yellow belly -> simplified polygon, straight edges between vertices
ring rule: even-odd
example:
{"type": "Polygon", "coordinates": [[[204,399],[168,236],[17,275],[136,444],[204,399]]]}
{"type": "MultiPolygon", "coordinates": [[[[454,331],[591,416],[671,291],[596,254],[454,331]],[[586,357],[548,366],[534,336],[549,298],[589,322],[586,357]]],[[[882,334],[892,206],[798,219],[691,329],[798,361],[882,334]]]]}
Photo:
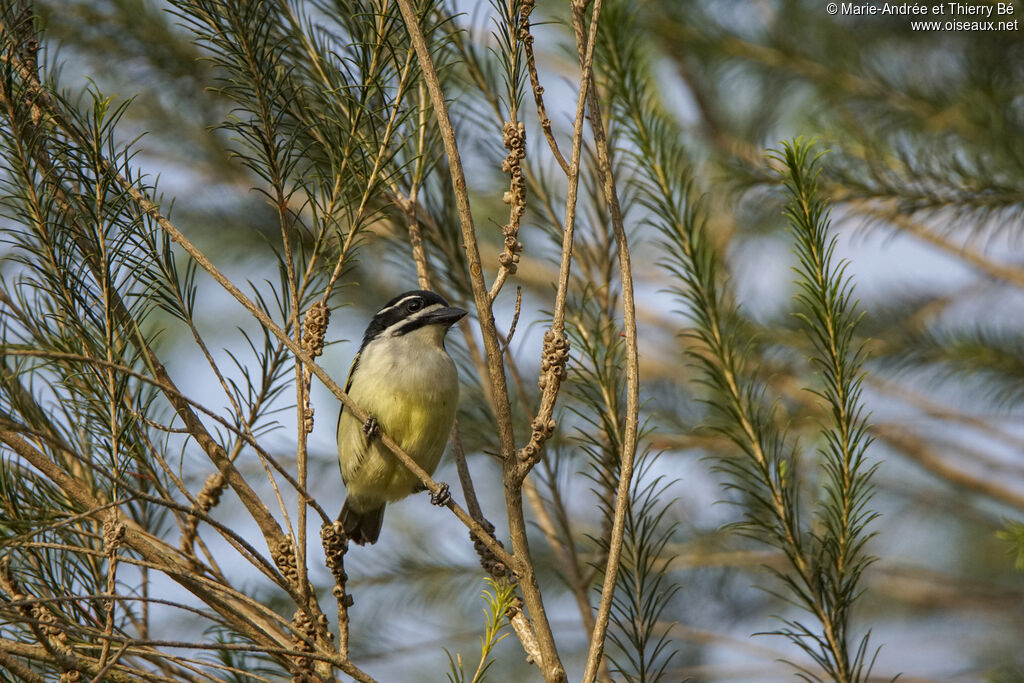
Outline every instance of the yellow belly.
{"type": "MultiPolygon", "coordinates": [[[[355,403],[376,419],[381,429],[393,439],[425,470],[432,476],[443,453],[454,419],[458,394],[458,385],[454,365],[442,350],[443,358],[423,359],[412,368],[405,368],[403,373],[381,371],[379,367],[362,369],[372,371],[368,376],[380,377],[382,381],[374,383],[354,381],[350,394],[355,403]],[[439,363],[435,367],[425,366],[423,361],[439,363]]],[[[342,476],[350,496],[360,500],[363,505],[391,502],[411,494],[421,483],[377,437],[368,443],[361,423],[348,411],[343,411],[339,422],[338,442],[342,476]]]]}

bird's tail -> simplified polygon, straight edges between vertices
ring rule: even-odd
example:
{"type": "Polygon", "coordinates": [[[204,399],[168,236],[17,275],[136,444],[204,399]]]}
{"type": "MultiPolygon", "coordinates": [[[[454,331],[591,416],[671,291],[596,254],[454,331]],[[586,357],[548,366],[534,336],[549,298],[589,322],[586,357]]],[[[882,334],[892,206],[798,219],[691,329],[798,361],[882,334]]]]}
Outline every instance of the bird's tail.
{"type": "Polygon", "coordinates": [[[366,511],[358,510],[346,499],[340,512],[339,519],[345,533],[349,540],[359,545],[372,544],[378,540],[382,524],[385,507],[384,503],[366,511]]]}

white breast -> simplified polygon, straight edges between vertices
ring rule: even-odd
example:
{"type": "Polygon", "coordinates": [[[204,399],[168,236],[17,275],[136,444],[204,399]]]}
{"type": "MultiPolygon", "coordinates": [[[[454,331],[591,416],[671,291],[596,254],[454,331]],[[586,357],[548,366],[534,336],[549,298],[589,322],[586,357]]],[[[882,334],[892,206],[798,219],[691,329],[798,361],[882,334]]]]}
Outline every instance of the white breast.
{"type": "Polygon", "coordinates": [[[458,390],[456,367],[442,345],[446,329],[438,325],[428,325],[405,335],[372,341],[361,353],[356,377],[353,382],[353,389],[364,378],[375,378],[379,383],[387,385],[390,390],[423,395],[426,399],[458,390]]]}

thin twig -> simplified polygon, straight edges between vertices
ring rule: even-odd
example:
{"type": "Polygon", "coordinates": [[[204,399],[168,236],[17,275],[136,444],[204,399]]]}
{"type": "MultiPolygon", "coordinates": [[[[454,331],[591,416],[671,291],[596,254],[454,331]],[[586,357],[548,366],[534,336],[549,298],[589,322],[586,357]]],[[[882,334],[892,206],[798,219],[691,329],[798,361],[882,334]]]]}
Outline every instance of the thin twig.
{"type": "MultiPolygon", "coordinates": [[[[103,679],[106,673],[115,665],[116,665],[132,643],[132,640],[125,640],[119,649],[110,660],[104,664],[105,657],[101,657],[100,664],[101,668],[92,679],[90,683],[100,683],[103,679]]],[[[104,646],[108,645],[110,641],[105,641],[104,646]]]]}
{"type": "Polygon", "coordinates": [[[564,172],[568,176],[570,171],[570,167],[560,150],[552,131],[552,124],[546,110],[543,97],[544,89],[540,82],[534,52],[534,37],[530,32],[530,25],[529,16],[534,8],[535,0],[530,0],[523,3],[525,16],[523,22],[523,30],[525,34],[523,41],[526,54],[526,61],[539,121],[549,147],[555,159],[564,172]]]}
{"type": "Polygon", "coordinates": [[[596,0],[586,44],[582,52],[582,70],[573,129],[573,137],[564,220],[561,259],[551,326],[545,335],[540,383],[543,389],[539,408],[531,424],[532,430],[529,442],[518,452],[521,465],[516,469],[517,481],[521,482],[540,458],[542,446],[554,431],[553,413],[562,380],[566,377],[565,366],[568,356],[568,343],[564,330],[564,317],[569,285],[579,181],[579,171],[587,98],[592,79],[593,61],[601,0],[596,0]]]}
{"type": "Polygon", "coordinates": [[[502,341],[504,351],[508,352],[512,340],[520,317],[522,300],[522,287],[517,285],[516,301],[512,320],[510,324],[509,331],[502,341]]]}

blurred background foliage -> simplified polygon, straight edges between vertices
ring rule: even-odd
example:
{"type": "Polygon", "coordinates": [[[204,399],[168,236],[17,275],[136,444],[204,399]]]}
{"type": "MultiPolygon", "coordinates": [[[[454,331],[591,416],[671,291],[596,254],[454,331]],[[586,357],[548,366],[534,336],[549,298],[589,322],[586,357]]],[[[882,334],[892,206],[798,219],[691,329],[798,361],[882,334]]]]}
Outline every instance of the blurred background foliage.
{"type": "MultiPolygon", "coordinates": [[[[830,16],[820,2],[644,0],[609,5],[594,66],[600,94],[610,109],[618,105],[615,47],[630,41],[643,57],[644,85],[667,114],[658,133],[679,143],[697,191],[706,196],[709,229],[755,343],[747,350],[769,400],[782,408],[786,428],[807,450],[804,480],[813,497],[816,483],[813,435],[824,416],[810,386],[807,339],[796,333],[791,241],[782,212],[783,191],[763,152],[792,135],[817,138],[826,149],[821,180],[863,317],[858,330],[868,355],[864,394],[877,463],[873,555],[853,624],[856,635],[870,628],[879,652],[874,675],[905,680],[1024,680],[1024,574],[1013,564],[1024,550],[1019,529],[1024,517],[1024,88],[1024,42],[1020,31],[911,31],[909,18],[830,16]]],[[[748,636],[774,629],[791,608],[768,591],[777,554],[723,529],[737,514],[706,456],[729,453],[727,441],[703,428],[707,410],[685,356],[687,319],[667,291],[676,284],[660,263],[663,248],[628,189],[624,195],[639,296],[646,495],[668,507],[653,538],[665,582],[651,631],[669,643],[656,657],[666,680],[780,680],[793,674],[780,660],[801,657],[784,639],[748,636]]],[[[276,280],[277,213],[253,187],[254,176],[230,151],[232,103],[223,93],[220,68],[160,0],[38,0],[46,25],[48,59],[61,65],[61,83],[73,91],[88,87],[131,102],[119,125],[124,140],[138,136],[136,166],[159,178],[172,217],[212,258],[239,279],[276,280]]],[[[481,574],[461,526],[417,499],[393,507],[380,546],[350,553],[354,659],[383,680],[443,680],[447,649],[473,653],[480,631],[481,574]]],[[[616,365],[615,329],[600,327],[617,299],[611,242],[596,177],[584,176],[573,344],[573,390],[561,397],[561,428],[535,477],[546,506],[565,511],[585,567],[600,561],[601,509],[600,431],[612,428],[588,412],[588,378],[616,365]],[[581,335],[589,329],[608,338],[591,353],[581,335]]],[[[487,262],[495,264],[504,220],[500,94],[492,6],[459,1],[441,55],[487,262]]],[[[540,326],[555,271],[564,191],[533,113],[527,120],[529,194],[520,240],[526,245],[513,284],[523,288],[523,315],[511,349],[523,375],[522,406],[534,404],[540,326]]],[[[416,284],[402,213],[385,205],[361,238],[357,263],[343,277],[324,365],[343,379],[366,320],[381,301],[416,284]]],[[[567,3],[540,3],[532,18],[538,67],[556,137],[569,139],[577,66],[567,3]]],[[[465,340],[454,345],[464,380],[460,425],[486,513],[500,521],[500,479],[490,457],[495,441],[465,340]]],[[[595,577],[567,577],[538,529],[532,547],[570,679],[582,664],[586,648],[570,583],[595,577]]],[[[310,442],[313,493],[322,501],[342,502],[332,431],[333,398],[314,388],[318,422],[310,442]]],[[[421,188],[436,228],[427,232],[428,252],[438,265],[458,260],[459,242],[445,181],[421,188]]],[[[211,291],[197,319],[214,346],[233,348],[235,325],[251,325],[202,277],[199,291],[211,291]]],[[[493,680],[526,680],[534,675],[511,637],[497,646],[493,680]]],[[[169,332],[161,347],[184,349],[170,364],[193,392],[210,380],[187,372],[199,353],[169,332]]],[[[356,5],[323,1],[307,7],[311,23],[356,5]]],[[[464,302],[467,285],[438,267],[445,293],[464,302]]],[[[635,152],[612,118],[610,133],[620,155],[635,152]]],[[[287,454],[292,432],[280,429],[267,442],[287,454]]],[[[455,480],[454,468],[445,461],[440,479],[455,480]]],[[[215,516],[232,522],[230,506],[220,506],[215,516]]],[[[512,314],[510,301],[501,315],[505,330],[512,314]]],[[[521,111],[533,109],[528,86],[521,111]]],[[[260,476],[256,460],[240,466],[260,476]]]]}

